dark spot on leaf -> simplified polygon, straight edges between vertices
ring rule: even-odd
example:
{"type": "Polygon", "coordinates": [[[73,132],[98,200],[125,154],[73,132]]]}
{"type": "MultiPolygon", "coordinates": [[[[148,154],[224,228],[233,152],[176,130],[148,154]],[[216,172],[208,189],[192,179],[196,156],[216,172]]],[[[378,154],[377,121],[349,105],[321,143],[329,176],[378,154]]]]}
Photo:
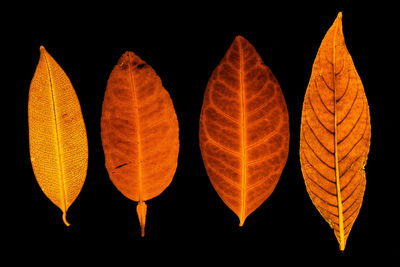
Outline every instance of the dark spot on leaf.
{"type": "Polygon", "coordinates": [[[120,66],[122,70],[126,70],[128,68],[128,64],[127,64],[124,62],[120,64],[120,66]]]}
{"type": "Polygon", "coordinates": [[[117,169],[120,168],[129,164],[130,163],[126,163],[119,165],[113,169],[117,169]]]}

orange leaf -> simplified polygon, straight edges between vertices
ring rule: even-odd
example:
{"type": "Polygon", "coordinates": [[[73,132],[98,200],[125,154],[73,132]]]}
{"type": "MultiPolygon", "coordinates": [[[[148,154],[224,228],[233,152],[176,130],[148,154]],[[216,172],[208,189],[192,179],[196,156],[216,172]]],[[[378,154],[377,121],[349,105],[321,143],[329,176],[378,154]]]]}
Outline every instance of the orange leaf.
{"type": "Polygon", "coordinates": [[[65,73],[57,63],[47,52],[44,47],[40,47],[40,59],[30,86],[28,106],[29,135],[30,153],[33,171],[41,189],[50,200],[63,211],[63,222],[68,226],[69,224],[66,219],[66,212],[78,195],[85,181],[88,161],[88,146],[85,126],[78,99],[70,81],[65,73]]]}
{"type": "Polygon", "coordinates": [[[126,52],[121,57],[111,73],[107,85],[102,109],[101,126],[101,134],[105,158],[106,167],[111,180],[123,195],[134,201],[138,201],[137,210],[143,237],[147,210],[146,201],[159,195],[171,182],[176,170],[179,147],[179,127],[172,101],[168,93],[163,87],[160,79],[152,68],[132,52],[126,52]]]}
{"type": "Polygon", "coordinates": [[[247,216],[259,207],[272,193],[280,177],[288,156],[289,132],[288,112],[284,98],[279,85],[271,70],[265,65],[252,45],[241,36],[237,36],[220,63],[214,71],[207,85],[200,118],[200,146],[204,163],[209,177],[213,186],[223,201],[239,218],[241,227],[247,216]]]}
{"type": "Polygon", "coordinates": [[[300,156],[302,170],[307,190],[312,201],[323,217],[331,226],[339,243],[340,250],[344,250],[348,236],[361,207],[366,181],[364,167],[368,156],[371,135],[369,109],[363,86],[354,65],[351,57],[346,48],[342,31],[342,16],[340,12],[335,21],[323,39],[315,60],[304,100],[301,125],[300,156]]]}

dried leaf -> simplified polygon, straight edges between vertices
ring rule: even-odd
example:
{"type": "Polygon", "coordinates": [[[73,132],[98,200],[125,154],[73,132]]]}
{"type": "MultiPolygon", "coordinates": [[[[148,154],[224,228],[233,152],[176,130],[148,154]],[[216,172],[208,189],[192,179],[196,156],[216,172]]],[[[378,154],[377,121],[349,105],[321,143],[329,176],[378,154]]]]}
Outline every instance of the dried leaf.
{"type": "Polygon", "coordinates": [[[239,218],[241,227],[247,216],[259,207],[272,193],[279,179],[288,156],[289,132],[288,112],[284,98],[279,85],[271,70],[265,65],[252,45],[241,36],[237,36],[222,60],[213,73],[206,88],[200,119],[200,146],[204,163],[209,177],[213,186],[223,201],[239,218]]]}
{"type": "Polygon", "coordinates": [[[141,227],[143,237],[147,210],[146,201],[159,195],[171,182],[176,170],[179,147],[179,127],[172,101],[168,93],[163,87],[160,79],[152,68],[132,52],[126,52],[121,57],[111,73],[107,85],[102,109],[101,126],[101,134],[105,158],[106,167],[111,180],[123,195],[132,200],[138,202],[137,211],[141,227]]]}
{"type": "Polygon", "coordinates": [[[335,21],[323,39],[314,63],[310,80],[305,96],[303,107],[301,126],[300,157],[302,170],[307,190],[312,201],[320,213],[333,229],[341,251],[345,249],[346,241],[361,207],[366,181],[364,167],[368,156],[371,135],[369,109],[363,86],[354,65],[351,57],[346,48],[342,31],[342,15],[340,12],[335,21]]]}
{"type": "Polygon", "coordinates": [[[39,185],[47,197],[62,210],[64,224],[69,225],[66,219],[66,212],[78,195],[85,181],[88,161],[88,149],[86,131],[78,98],[68,77],[54,59],[49,55],[42,45],[40,51],[40,59],[30,86],[28,107],[29,139],[31,160],[34,173],[39,185]]]}

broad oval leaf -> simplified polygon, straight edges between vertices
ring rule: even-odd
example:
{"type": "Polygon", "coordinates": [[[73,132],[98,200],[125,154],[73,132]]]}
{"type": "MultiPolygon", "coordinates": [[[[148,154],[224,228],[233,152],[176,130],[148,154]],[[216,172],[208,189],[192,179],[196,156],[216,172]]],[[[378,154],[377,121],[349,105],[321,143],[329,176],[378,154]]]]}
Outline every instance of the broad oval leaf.
{"type": "Polygon", "coordinates": [[[171,182],[176,170],[179,147],[179,126],[172,101],[168,93],[163,87],[160,79],[152,68],[132,52],[126,52],[121,57],[109,77],[102,107],[101,128],[101,134],[106,166],[110,178],[113,183],[123,195],[132,200],[138,202],[137,211],[141,227],[142,236],[144,236],[145,221],[147,210],[146,201],[159,195],[171,182]]]}
{"type": "Polygon", "coordinates": [[[311,76],[304,99],[301,124],[300,155],[302,172],[308,193],[313,203],[323,217],[331,226],[339,243],[340,250],[344,250],[348,236],[359,212],[362,203],[366,181],[364,168],[369,150],[371,131],[369,109],[363,86],[350,55],[345,45],[342,29],[342,15],[340,12],[335,21],[324,37],[313,65],[311,76]]]}
{"type": "Polygon", "coordinates": [[[78,98],[68,77],[59,65],[47,52],[43,46],[40,46],[40,58],[33,78],[30,85],[28,107],[29,139],[30,153],[33,171],[40,187],[47,197],[62,210],[64,224],[69,225],[66,219],[66,212],[78,195],[85,181],[88,161],[88,148],[86,130],[78,98]]]}
{"type": "Polygon", "coordinates": [[[288,113],[283,94],[275,77],[269,68],[264,64],[253,46],[243,37],[237,36],[220,63],[214,71],[207,85],[204,97],[200,120],[200,131],[199,135],[201,152],[208,175],[213,186],[226,205],[238,216],[240,221],[239,225],[242,226],[247,216],[259,207],[272,193],[280,177],[288,156],[289,134],[289,128],[288,113]]]}

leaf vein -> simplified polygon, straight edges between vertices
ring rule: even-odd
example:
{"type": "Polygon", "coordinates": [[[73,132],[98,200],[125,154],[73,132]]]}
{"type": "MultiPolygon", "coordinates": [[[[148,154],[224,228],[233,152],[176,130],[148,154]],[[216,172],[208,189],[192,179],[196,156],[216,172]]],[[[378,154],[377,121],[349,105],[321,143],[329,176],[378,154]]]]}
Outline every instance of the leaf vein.
{"type": "Polygon", "coordinates": [[[332,155],[334,155],[334,153],[328,150],[328,149],[320,140],[314,132],[312,128],[309,123],[307,118],[305,118],[306,124],[315,138],[319,143],[326,151],[332,155]]]}
{"type": "Polygon", "coordinates": [[[323,178],[331,183],[335,184],[335,181],[332,181],[325,176],[320,173],[309,161],[305,153],[303,151],[303,156],[306,160],[309,165],[323,178]]]}
{"type": "MultiPolygon", "coordinates": [[[[361,110],[360,114],[359,117],[358,117],[356,122],[353,125],[349,132],[339,141],[338,140],[338,145],[344,141],[352,132],[355,129],[359,122],[364,112],[364,109],[365,105],[363,100],[362,112],[361,110]]],[[[367,124],[366,125],[367,127],[367,124]]]]}
{"type": "MultiPolygon", "coordinates": [[[[346,119],[353,108],[354,105],[357,99],[359,90],[357,89],[356,95],[352,102],[352,103],[349,109],[344,117],[342,118],[340,122],[338,122],[338,126],[346,119]]],[[[362,109],[361,114],[363,111],[362,109]]],[[[364,103],[363,104],[364,106],[364,103]]]]}
{"type": "Polygon", "coordinates": [[[345,159],[354,149],[360,141],[364,139],[365,135],[367,132],[368,125],[367,122],[364,128],[362,136],[356,141],[358,142],[355,142],[351,149],[339,160],[339,163],[345,159]]]}
{"type": "MultiPolygon", "coordinates": [[[[341,97],[339,97],[336,101],[337,104],[346,94],[348,90],[350,81],[350,72],[347,73],[349,73],[347,82],[345,90],[341,97]]],[[[358,87],[357,89],[357,94],[358,92],[358,87]]]]}
{"type": "Polygon", "coordinates": [[[305,142],[310,149],[312,153],[316,156],[319,161],[329,168],[334,170],[336,168],[329,165],[329,164],[322,160],[319,156],[310,145],[307,140],[304,134],[304,131],[303,133],[303,137],[305,141],[305,142]]]}
{"type": "MultiPolygon", "coordinates": [[[[358,184],[356,186],[346,198],[342,200],[343,205],[349,198],[350,200],[350,198],[360,185],[363,181],[361,179],[358,184]]],[[[343,192],[343,189],[342,190],[343,192]]]]}
{"type": "MultiPolygon", "coordinates": [[[[334,115],[334,111],[333,113],[331,110],[329,110],[324,101],[323,101],[317,85],[316,79],[314,79],[315,85],[315,89],[317,92],[320,100],[325,109],[332,115],[334,115]]],[[[311,103],[311,100],[310,101],[311,103]]]]}
{"type": "Polygon", "coordinates": [[[215,108],[216,112],[218,113],[232,122],[233,122],[238,125],[240,125],[239,121],[237,121],[237,120],[233,118],[228,114],[218,107],[219,106],[215,104],[213,99],[214,98],[210,97],[211,101],[211,105],[215,108]]]}
{"type": "Polygon", "coordinates": [[[279,132],[281,124],[282,124],[282,120],[281,117],[279,123],[276,127],[272,132],[268,133],[260,140],[250,145],[246,146],[246,148],[244,149],[248,150],[254,147],[262,144],[266,142],[271,138],[277,133],[279,132]]]}
{"type": "Polygon", "coordinates": [[[334,132],[326,127],[322,122],[315,111],[315,110],[312,104],[309,93],[308,95],[308,100],[310,104],[311,109],[313,112],[317,120],[325,130],[326,130],[332,135],[334,135],[334,132]]]}

